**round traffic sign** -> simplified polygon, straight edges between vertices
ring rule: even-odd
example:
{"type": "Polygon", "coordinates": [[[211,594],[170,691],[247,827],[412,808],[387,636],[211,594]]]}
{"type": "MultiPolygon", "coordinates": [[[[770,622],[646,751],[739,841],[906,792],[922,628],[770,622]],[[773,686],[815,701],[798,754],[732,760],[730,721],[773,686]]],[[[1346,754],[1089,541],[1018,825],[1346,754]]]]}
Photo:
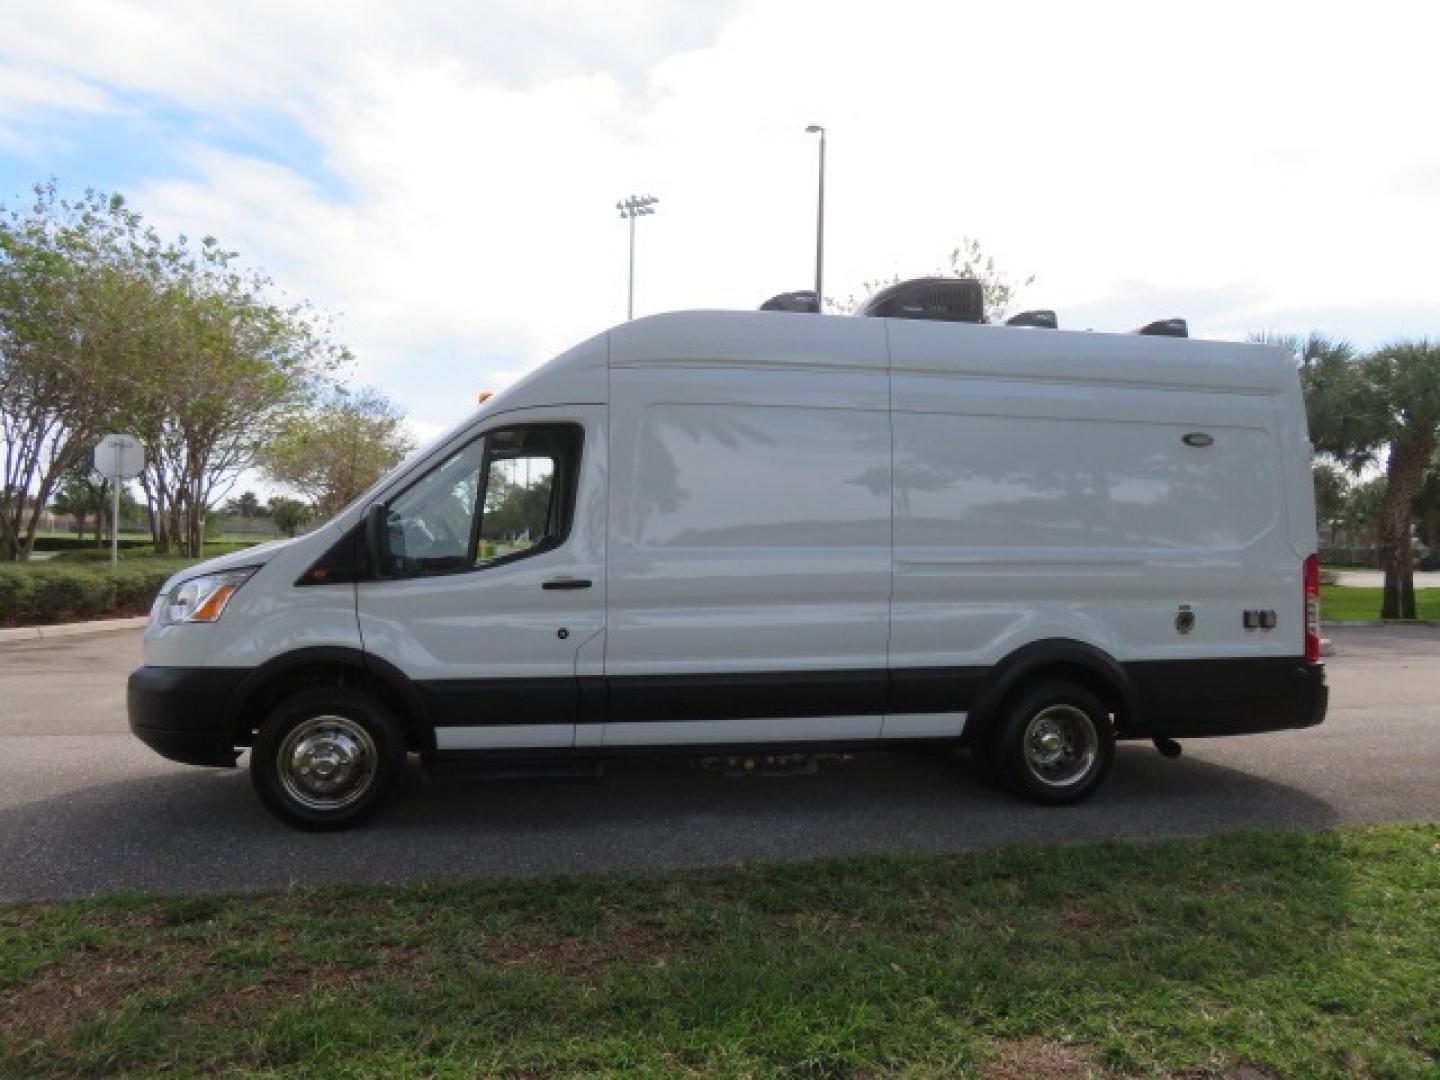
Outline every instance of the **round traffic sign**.
{"type": "Polygon", "coordinates": [[[127,480],[138,476],[144,469],[144,446],[136,436],[122,434],[111,434],[104,437],[95,448],[93,461],[96,471],[108,479],[117,480],[127,480]]]}

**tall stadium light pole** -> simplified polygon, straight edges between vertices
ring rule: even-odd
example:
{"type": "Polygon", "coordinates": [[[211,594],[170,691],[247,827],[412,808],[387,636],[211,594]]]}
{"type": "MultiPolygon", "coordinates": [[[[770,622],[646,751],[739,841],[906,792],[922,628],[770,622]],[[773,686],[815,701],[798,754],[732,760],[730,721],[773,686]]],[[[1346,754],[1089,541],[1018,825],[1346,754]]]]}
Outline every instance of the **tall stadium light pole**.
{"type": "Polygon", "coordinates": [[[819,134],[819,168],[817,216],[815,288],[817,300],[817,311],[823,312],[823,266],[824,242],[825,174],[826,134],[824,126],[811,124],[805,129],[807,134],[819,134]]]}
{"type": "Polygon", "coordinates": [[[652,195],[639,196],[633,195],[617,202],[616,207],[622,219],[629,220],[629,280],[627,298],[627,320],[633,319],[634,278],[635,256],[635,221],[637,217],[655,214],[654,206],[659,202],[658,198],[652,195]]]}

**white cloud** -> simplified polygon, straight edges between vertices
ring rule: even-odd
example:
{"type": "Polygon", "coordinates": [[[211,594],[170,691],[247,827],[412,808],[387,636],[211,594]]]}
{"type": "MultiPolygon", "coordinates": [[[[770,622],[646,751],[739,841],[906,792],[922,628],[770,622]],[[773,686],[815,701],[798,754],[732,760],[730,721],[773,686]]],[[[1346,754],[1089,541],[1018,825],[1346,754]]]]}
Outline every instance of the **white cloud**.
{"type": "Polygon", "coordinates": [[[177,148],[187,173],[152,176],[132,198],[166,227],[216,235],[251,255],[294,291],[338,312],[368,380],[407,404],[421,428],[448,425],[483,387],[494,388],[566,345],[623,317],[626,249],[615,198],[649,190],[662,197],[657,216],[640,221],[637,310],[755,305],[774,292],[809,285],[813,274],[815,146],[804,125],[828,125],[827,293],[844,296],[877,275],[931,271],[963,234],[981,237],[1006,267],[1040,275],[1026,301],[1060,309],[1062,325],[1131,326],[1166,315],[1188,315],[1199,331],[1227,335],[1301,316],[1338,333],[1374,334],[1376,312],[1393,312],[1396,332],[1420,332],[1440,290],[1437,159],[1421,136],[1431,128],[1428,42],[1440,18],[1427,3],[1307,4],[1010,3],[981,6],[896,0],[886,5],[747,1],[734,7],[628,2],[599,10],[578,0],[560,4],[497,4],[33,5],[3,47],[40,91],[7,99],[0,79],[0,117],[33,108],[98,108],[113,96],[179,104],[236,125],[269,110],[295,119],[317,143],[319,159],[305,175],[203,140],[177,148]]]}

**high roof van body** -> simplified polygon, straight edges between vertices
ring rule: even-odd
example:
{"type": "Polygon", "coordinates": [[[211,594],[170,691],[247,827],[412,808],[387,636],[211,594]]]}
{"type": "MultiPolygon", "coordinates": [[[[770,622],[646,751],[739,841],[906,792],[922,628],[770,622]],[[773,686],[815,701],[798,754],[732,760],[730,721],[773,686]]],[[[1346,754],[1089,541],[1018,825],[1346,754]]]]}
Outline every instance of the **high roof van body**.
{"type": "Polygon", "coordinates": [[[313,534],[214,560],[175,575],[158,599],[128,696],[133,731],[164,756],[201,765],[232,765],[245,747],[261,799],[289,823],[322,829],[355,823],[378,804],[411,751],[426,759],[577,758],[664,748],[717,754],[891,747],[919,742],[986,753],[1009,788],[1043,802],[1072,802],[1096,789],[1110,763],[1115,738],[1169,740],[1310,726],[1323,720],[1327,695],[1319,659],[1316,531],[1305,415],[1295,364],[1282,350],[1259,345],[898,319],[707,311],[639,318],[579,344],[508,389],[313,534]]]}

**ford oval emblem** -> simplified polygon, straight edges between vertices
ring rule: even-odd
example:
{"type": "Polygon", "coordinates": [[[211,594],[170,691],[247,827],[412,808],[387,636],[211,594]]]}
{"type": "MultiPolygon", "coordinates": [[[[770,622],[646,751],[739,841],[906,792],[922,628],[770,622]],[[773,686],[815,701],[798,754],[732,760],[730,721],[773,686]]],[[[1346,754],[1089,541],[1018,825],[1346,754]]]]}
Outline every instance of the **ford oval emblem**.
{"type": "Polygon", "coordinates": [[[1192,432],[1184,435],[1182,441],[1189,446],[1199,448],[1203,448],[1211,446],[1214,441],[1213,437],[1207,433],[1201,432],[1192,432]]]}

